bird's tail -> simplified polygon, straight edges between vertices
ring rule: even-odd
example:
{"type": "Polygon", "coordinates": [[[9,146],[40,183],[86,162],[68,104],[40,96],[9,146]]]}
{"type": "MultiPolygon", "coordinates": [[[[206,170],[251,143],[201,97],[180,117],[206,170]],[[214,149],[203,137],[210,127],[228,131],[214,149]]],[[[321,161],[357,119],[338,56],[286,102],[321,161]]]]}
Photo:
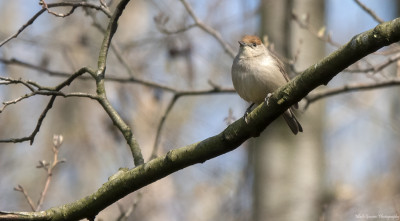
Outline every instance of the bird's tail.
{"type": "Polygon", "coordinates": [[[289,110],[285,111],[283,115],[282,115],[288,125],[293,133],[296,135],[299,132],[303,132],[303,129],[301,125],[296,118],[292,110],[291,109],[287,109],[289,110]]]}

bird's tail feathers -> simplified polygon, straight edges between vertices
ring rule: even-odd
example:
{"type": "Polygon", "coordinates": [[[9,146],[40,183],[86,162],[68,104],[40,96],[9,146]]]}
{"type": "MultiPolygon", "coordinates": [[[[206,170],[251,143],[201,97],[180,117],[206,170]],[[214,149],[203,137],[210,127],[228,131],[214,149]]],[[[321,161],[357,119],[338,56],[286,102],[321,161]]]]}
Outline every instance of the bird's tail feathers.
{"type": "Polygon", "coordinates": [[[296,135],[299,132],[303,132],[303,129],[301,125],[296,118],[292,110],[291,109],[287,109],[289,110],[285,111],[283,115],[282,115],[288,125],[293,133],[296,135]]]}

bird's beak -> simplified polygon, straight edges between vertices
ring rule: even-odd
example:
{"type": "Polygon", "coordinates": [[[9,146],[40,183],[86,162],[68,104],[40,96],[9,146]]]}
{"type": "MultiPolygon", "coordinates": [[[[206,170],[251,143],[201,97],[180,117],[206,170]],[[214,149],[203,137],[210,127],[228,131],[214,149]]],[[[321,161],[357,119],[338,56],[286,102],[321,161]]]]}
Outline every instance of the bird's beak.
{"type": "Polygon", "coordinates": [[[238,41],[238,42],[241,47],[245,45],[246,44],[242,41],[238,41]]]}

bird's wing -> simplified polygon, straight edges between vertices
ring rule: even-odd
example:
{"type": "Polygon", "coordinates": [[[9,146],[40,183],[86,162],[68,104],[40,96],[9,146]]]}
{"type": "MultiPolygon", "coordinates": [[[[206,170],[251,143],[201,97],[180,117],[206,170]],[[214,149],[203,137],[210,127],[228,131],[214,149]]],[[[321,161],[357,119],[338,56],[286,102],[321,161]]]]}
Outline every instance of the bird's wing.
{"type": "Polygon", "coordinates": [[[277,64],[280,70],[280,71],[283,75],[287,82],[291,81],[290,80],[290,79],[284,67],[284,65],[278,57],[272,52],[270,52],[271,56],[273,57],[277,64]]]}
{"type": "MultiPolygon", "coordinates": [[[[290,79],[284,67],[284,65],[278,57],[272,52],[270,52],[271,56],[273,57],[277,64],[280,70],[280,71],[288,83],[290,80],[290,79]]],[[[295,103],[292,107],[296,109],[298,109],[298,103],[295,103]]]]}

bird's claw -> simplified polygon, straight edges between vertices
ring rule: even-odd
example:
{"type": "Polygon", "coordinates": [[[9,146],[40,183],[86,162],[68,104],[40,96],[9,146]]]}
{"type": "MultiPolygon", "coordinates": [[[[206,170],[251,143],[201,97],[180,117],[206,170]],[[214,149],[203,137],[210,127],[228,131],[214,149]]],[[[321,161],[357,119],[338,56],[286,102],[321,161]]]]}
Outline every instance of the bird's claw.
{"type": "Polygon", "coordinates": [[[244,116],[243,117],[247,125],[248,123],[248,118],[247,117],[250,112],[251,112],[251,108],[253,107],[254,103],[252,103],[246,110],[244,116]]]}
{"type": "Polygon", "coordinates": [[[248,124],[248,118],[247,117],[249,113],[250,112],[246,111],[243,117],[246,124],[248,124]]]}
{"type": "Polygon", "coordinates": [[[266,103],[267,107],[269,104],[269,100],[272,95],[272,93],[268,93],[265,99],[264,99],[266,103]]]}

